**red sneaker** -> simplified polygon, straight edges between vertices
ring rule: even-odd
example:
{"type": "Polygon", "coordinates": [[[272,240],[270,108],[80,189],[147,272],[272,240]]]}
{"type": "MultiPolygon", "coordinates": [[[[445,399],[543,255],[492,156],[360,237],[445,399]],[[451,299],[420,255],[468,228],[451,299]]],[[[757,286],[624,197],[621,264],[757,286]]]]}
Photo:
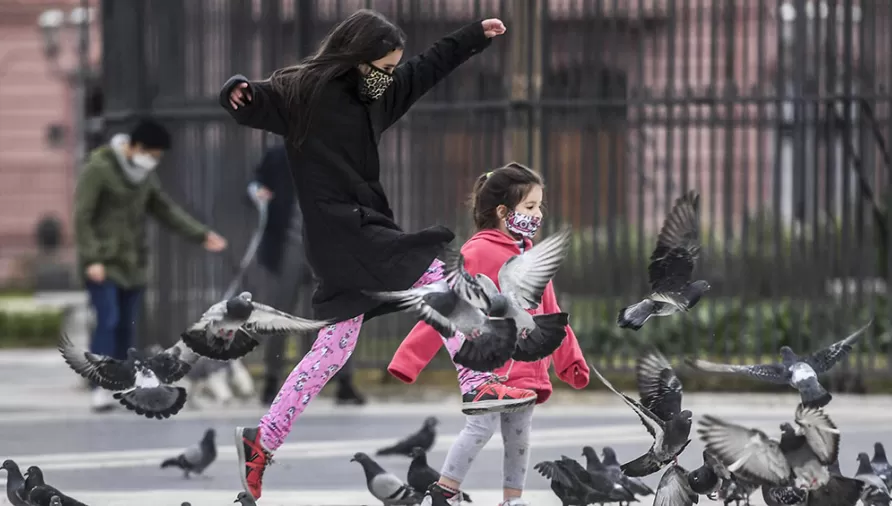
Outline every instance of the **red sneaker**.
{"type": "Polygon", "coordinates": [[[265,470],[272,462],[272,455],[264,450],[260,441],[260,427],[248,428],[236,427],[236,446],[239,464],[239,472],[244,490],[256,500],[261,497],[263,475],[265,470]]]}
{"type": "Polygon", "coordinates": [[[522,389],[506,386],[494,378],[462,396],[462,412],[467,415],[478,415],[488,413],[520,411],[534,404],[537,399],[537,394],[531,390],[522,389]]]}

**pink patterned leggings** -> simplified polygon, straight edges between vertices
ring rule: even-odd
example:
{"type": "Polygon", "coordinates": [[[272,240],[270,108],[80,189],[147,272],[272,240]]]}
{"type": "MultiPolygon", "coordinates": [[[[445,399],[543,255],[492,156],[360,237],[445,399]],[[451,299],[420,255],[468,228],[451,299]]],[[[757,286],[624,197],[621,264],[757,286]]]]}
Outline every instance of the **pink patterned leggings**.
{"type": "MultiPolygon", "coordinates": [[[[329,326],[319,331],[318,336],[311,349],[289,375],[267,412],[260,421],[261,443],[266,450],[272,453],[280,447],[291,430],[294,422],[351,355],[356,345],[363,319],[362,315],[329,326]]],[[[490,373],[481,373],[456,365],[461,391],[465,393],[493,377],[490,373]]],[[[444,279],[443,262],[435,259],[422,277],[414,284],[413,288],[427,285],[444,279]]],[[[444,341],[450,356],[454,356],[463,342],[463,336],[457,336],[444,341]]]]}

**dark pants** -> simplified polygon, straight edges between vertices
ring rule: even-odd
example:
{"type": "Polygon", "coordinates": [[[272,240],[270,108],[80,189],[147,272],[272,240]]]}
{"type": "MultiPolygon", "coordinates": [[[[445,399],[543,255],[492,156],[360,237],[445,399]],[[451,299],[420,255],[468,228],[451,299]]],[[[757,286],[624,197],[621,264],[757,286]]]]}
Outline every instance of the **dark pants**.
{"type": "Polygon", "coordinates": [[[120,287],[111,281],[107,280],[101,283],[86,282],[86,287],[96,315],[96,323],[90,346],[90,352],[109,356],[118,359],[126,359],[128,348],[134,346],[134,337],[135,325],[143,288],[125,289],[120,287]]]}

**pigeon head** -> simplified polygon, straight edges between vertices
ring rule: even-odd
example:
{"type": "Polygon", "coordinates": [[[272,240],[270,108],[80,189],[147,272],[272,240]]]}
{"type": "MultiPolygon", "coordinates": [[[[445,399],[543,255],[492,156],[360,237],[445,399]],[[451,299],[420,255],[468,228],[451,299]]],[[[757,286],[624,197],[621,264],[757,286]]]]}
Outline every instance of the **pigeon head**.
{"type": "Polygon", "coordinates": [[[716,473],[706,466],[702,466],[688,473],[688,481],[692,490],[698,494],[703,495],[707,494],[713,490],[718,485],[719,479],[716,473]]]}
{"type": "Polygon", "coordinates": [[[582,449],[582,456],[586,457],[586,458],[591,460],[600,461],[596,452],[593,447],[589,446],[584,446],[582,449]]]}
{"type": "Polygon", "coordinates": [[[43,476],[42,471],[39,467],[35,466],[30,466],[26,471],[25,476],[34,480],[38,484],[43,484],[43,476]]]}
{"type": "Polygon", "coordinates": [[[204,434],[203,439],[203,440],[207,441],[211,441],[215,440],[216,433],[214,428],[208,428],[204,434]]]}
{"type": "Polygon", "coordinates": [[[874,459],[882,461],[886,461],[886,456],[883,444],[880,442],[876,442],[874,445],[874,459]]]}
{"type": "Polygon", "coordinates": [[[129,360],[137,361],[141,361],[143,357],[143,355],[140,351],[135,348],[128,348],[127,352],[126,353],[129,360]]]}
{"type": "Polygon", "coordinates": [[[18,470],[18,466],[16,462],[11,459],[7,459],[0,465],[0,469],[4,469],[8,471],[13,471],[18,470]]]}
{"type": "Polygon", "coordinates": [[[425,419],[423,423],[424,428],[431,429],[435,428],[438,424],[439,422],[438,418],[434,417],[435,416],[430,416],[425,419]]]}
{"type": "Polygon", "coordinates": [[[238,494],[236,499],[233,503],[239,503],[243,506],[257,505],[252,496],[248,495],[249,494],[243,491],[238,494]]]}
{"type": "Polygon", "coordinates": [[[780,424],[780,429],[782,433],[783,436],[787,436],[787,437],[796,435],[795,434],[795,430],[791,424],[787,422],[780,424]]]}
{"type": "Polygon", "coordinates": [[[680,382],[672,368],[665,368],[660,371],[659,375],[661,382],[667,385],[674,388],[681,388],[680,382]]]}
{"type": "Polygon", "coordinates": [[[606,464],[613,464],[618,462],[616,454],[612,447],[603,447],[602,451],[603,457],[603,462],[606,464]]]}
{"type": "Polygon", "coordinates": [[[490,302],[488,315],[492,317],[504,317],[508,312],[510,306],[507,297],[499,294],[490,298],[490,302]]]}
{"type": "Polygon", "coordinates": [[[677,416],[678,419],[686,420],[690,421],[692,418],[692,412],[689,410],[682,410],[677,416]]]}
{"type": "Polygon", "coordinates": [[[244,298],[241,296],[240,296],[229,299],[226,303],[226,314],[232,318],[242,320],[247,319],[251,315],[253,308],[250,298],[244,298]]]}
{"type": "Polygon", "coordinates": [[[863,452],[860,452],[857,457],[857,461],[861,464],[867,463],[869,466],[870,460],[870,459],[867,453],[863,452]]]}
{"type": "Polygon", "coordinates": [[[425,451],[420,447],[416,446],[415,448],[414,446],[410,452],[410,455],[413,459],[421,457],[425,455],[425,451]]]}
{"type": "Polygon", "coordinates": [[[688,300],[688,308],[693,308],[699,301],[703,295],[711,289],[709,283],[704,280],[698,280],[689,284],[684,290],[683,296],[688,300]]]}
{"type": "Polygon", "coordinates": [[[361,463],[369,460],[369,456],[365,453],[361,452],[356,452],[353,456],[350,461],[351,462],[357,462],[361,463]]]}
{"type": "Polygon", "coordinates": [[[789,364],[798,361],[798,356],[794,352],[789,346],[783,345],[779,351],[782,359],[785,364],[789,364]]]}

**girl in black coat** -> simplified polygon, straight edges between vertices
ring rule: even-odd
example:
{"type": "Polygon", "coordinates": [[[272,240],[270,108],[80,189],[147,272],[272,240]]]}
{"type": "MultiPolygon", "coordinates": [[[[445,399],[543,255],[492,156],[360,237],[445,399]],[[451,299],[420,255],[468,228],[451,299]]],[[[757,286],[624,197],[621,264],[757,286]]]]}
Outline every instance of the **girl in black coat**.
{"type": "MultiPolygon", "coordinates": [[[[446,227],[438,226],[407,234],[396,223],[379,178],[380,169],[377,144],[383,131],[398,121],[418,99],[465,61],[488,46],[492,38],[505,32],[505,26],[498,18],[475,22],[445,37],[423,53],[400,65],[405,39],[403,32],[377,12],[361,9],[335,27],[322,43],[317,53],[296,66],[275,71],[268,81],[250,81],[239,75],[232,77],[221,90],[220,103],[239,124],[280,134],[286,140],[291,171],[303,215],[306,255],[318,283],[313,298],[314,318],[341,322],[321,330],[313,347],[292,372],[258,427],[236,429],[240,474],[246,491],[256,499],[261,496],[262,476],[273,452],[282,444],[296,418],[352,353],[363,320],[392,311],[362,292],[402,290],[442,279],[442,263],[435,258],[455,236],[446,227]]],[[[481,400],[504,398],[506,386],[490,383],[480,394],[481,400]]]]}

